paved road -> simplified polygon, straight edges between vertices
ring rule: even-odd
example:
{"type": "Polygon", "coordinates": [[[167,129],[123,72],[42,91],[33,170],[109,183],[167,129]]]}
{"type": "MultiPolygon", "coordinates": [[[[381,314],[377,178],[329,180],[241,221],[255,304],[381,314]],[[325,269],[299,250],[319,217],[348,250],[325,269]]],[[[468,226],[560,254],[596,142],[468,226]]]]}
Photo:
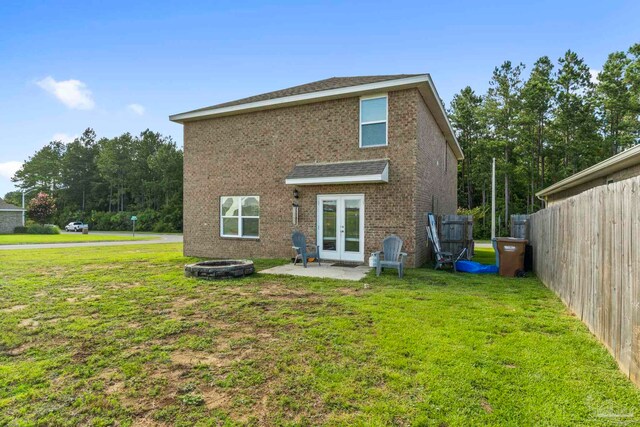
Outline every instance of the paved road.
{"type": "MultiPolygon", "coordinates": [[[[0,245],[0,250],[20,250],[37,249],[60,248],[85,247],[92,246],[111,246],[149,244],[176,243],[183,243],[183,236],[180,234],[156,234],[144,233],[137,236],[153,237],[153,240],[120,241],[102,242],[89,242],[67,243],[26,244],[10,245],[0,245]]],[[[93,235],[114,235],[131,236],[131,233],[117,232],[96,232],[89,232],[93,235]]]]}

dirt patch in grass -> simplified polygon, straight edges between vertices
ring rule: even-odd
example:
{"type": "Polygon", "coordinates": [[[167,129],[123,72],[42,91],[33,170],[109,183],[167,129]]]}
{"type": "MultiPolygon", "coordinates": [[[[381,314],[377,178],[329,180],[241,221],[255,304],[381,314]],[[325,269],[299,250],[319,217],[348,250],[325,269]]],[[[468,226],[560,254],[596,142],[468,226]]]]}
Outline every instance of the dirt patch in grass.
{"type": "MultiPolygon", "coordinates": [[[[180,297],[172,300],[171,303],[171,307],[167,311],[167,315],[172,319],[177,320],[181,320],[188,316],[190,318],[192,313],[188,313],[191,308],[194,305],[198,302],[198,299],[192,298],[180,297]],[[187,313],[183,313],[185,310],[187,313]]],[[[194,317],[195,318],[202,319],[201,315],[199,314],[194,317]]]]}
{"type": "Polygon", "coordinates": [[[198,302],[198,299],[182,297],[180,297],[172,300],[172,305],[174,309],[181,309],[189,307],[198,302]]]}
{"type": "Polygon", "coordinates": [[[28,305],[17,305],[10,307],[0,310],[0,312],[8,313],[20,311],[28,307],[28,305]]]}
{"type": "Polygon", "coordinates": [[[228,406],[231,401],[232,397],[228,394],[217,388],[211,388],[202,390],[202,395],[204,399],[205,405],[208,409],[215,409],[224,408],[228,406]]]}
{"type": "Polygon", "coordinates": [[[270,299],[297,299],[314,298],[318,296],[317,294],[306,289],[285,286],[283,283],[272,281],[267,281],[256,285],[249,285],[241,287],[236,286],[223,288],[225,292],[237,297],[267,297],[270,299]]]}
{"type": "Polygon", "coordinates": [[[52,265],[54,266],[49,266],[41,268],[35,268],[35,271],[44,276],[51,277],[60,278],[65,276],[68,272],[64,266],[60,266],[52,265]]]}
{"type": "Polygon", "coordinates": [[[19,326],[26,328],[34,329],[38,327],[40,324],[38,321],[32,318],[27,318],[29,319],[24,319],[20,321],[19,326]]]}
{"type": "Polygon", "coordinates": [[[172,352],[171,356],[171,360],[173,364],[186,366],[205,365],[220,367],[230,365],[233,361],[233,359],[201,351],[185,350],[180,350],[172,352]]]}
{"type": "Polygon", "coordinates": [[[318,298],[317,294],[305,289],[287,287],[278,282],[267,282],[260,285],[258,295],[265,296],[272,298],[282,298],[286,299],[299,298],[318,298]]]}
{"type": "Polygon", "coordinates": [[[80,286],[68,287],[60,288],[60,291],[67,292],[75,294],[84,294],[89,292],[92,291],[92,287],[84,285],[78,285],[80,286]]]}
{"type": "Polygon", "coordinates": [[[118,265],[104,264],[86,264],[82,266],[82,272],[101,271],[108,271],[121,269],[122,267],[118,265]]]}
{"type": "Polygon", "coordinates": [[[122,393],[125,388],[125,382],[122,380],[121,375],[117,369],[113,368],[108,368],[100,373],[97,378],[103,380],[105,385],[105,393],[109,395],[122,393]]]}
{"type": "Polygon", "coordinates": [[[337,288],[336,291],[342,295],[358,296],[362,296],[364,292],[362,292],[366,289],[362,288],[359,288],[345,287],[343,288],[337,288]]]}
{"type": "Polygon", "coordinates": [[[138,418],[134,419],[132,424],[130,425],[133,427],[167,427],[170,425],[165,423],[164,423],[154,420],[144,417],[146,418],[138,418]]]}
{"type": "Polygon", "coordinates": [[[33,347],[33,344],[29,343],[25,343],[6,351],[6,355],[7,354],[11,356],[19,356],[21,355],[28,350],[33,347]]]}
{"type": "Polygon", "coordinates": [[[493,411],[493,407],[485,400],[487,399],[482,399],[480,403],[481,406],[484,411],[488,413],[492,413],[493,411]]]}
{"type": "Polygon", "coordinates": [[[113,283],[104,284],[104,288],[108,290],[115,291],[113,290],[118,291],[124,289],[129,289],[141,286],[142,284],[139,282],[134,282],[130,283],[125,280],[117,282],[113,283]]]}

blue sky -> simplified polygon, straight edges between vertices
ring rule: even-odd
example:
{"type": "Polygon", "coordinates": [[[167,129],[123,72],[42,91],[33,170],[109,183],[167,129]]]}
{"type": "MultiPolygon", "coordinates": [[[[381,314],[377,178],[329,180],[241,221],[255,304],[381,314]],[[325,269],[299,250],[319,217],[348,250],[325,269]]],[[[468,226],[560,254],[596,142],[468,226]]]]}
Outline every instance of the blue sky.
{"type": "Polygon", "coordinates": [[[633,42],[640,42],[640,1],[620,1],[460,2],[456,1],[382,2],[223,2],[171,1],[137,2],[99,1],[55,2],[7,0],[0,2],[0,196],[14,188],[8,178],[18,164],[52,139],[70,139],[92,126],[100,136],[112,136],[127,132],[138,133],[147,128],[169,135],[182,145],[182,126],[167,121],[170,114],[333,76],[430,72],[442,97],[448,105],[454,94],[467,84],[484,93],[493,68],[506,59],[531,65],[541,55],[556,59],[570,48],[578,52],[594,70],[599,70],[609,52],[627,49],[633,42]]]}

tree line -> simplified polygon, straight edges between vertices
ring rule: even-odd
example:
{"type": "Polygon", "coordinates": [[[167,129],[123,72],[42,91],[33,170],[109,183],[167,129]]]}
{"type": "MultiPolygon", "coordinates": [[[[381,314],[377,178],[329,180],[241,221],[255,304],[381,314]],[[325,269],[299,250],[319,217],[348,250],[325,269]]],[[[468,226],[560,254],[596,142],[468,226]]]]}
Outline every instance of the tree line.
{"type": "MultiPolygon", "coordinates": [[[[508,232],[509,214],[534,212],[543,207],[543,202],[535,197],[536,192],[640,142],[640,44],[634,44],[627,51],[612,52],[597,75],[576,52],[569,50],[555,63],[547,56],[539,58],[525,77],[525,64],[506,61],[494,69],[486,94],[477,94],[469,85],[455,95],[448,111],[455,131],[466,157],[459,165],[458,202],[463,211],[475,213],[481,219],[490,208],[492,158],[496,158],[497,180],[497,213],[501,218],[501,233],[508,232]]],[[[479,222],[479,237],[488,235],[488,222],[479,222]]]]}
{"type": "MultiPolygon", "coordinates": [[[[54,197],[57,208],[53,221],[60,226],[70,221],[81,220],[90,224],[94,229],[111,230],[130,229],[130,215],[138,215],[140,229],[150,231],[182,231],[182,185],[183,153],[169,137],[147,130],[136,136],[126,133],[113,138],[98,138],[93,129],[87,128],[80,137],[67,144],[60,141],[52,141],[27,159],[12,178],[18,188],[25,191],[29,198],[42,191],[54,197]]],[[[5,200],[19,206],[21,202],[22,190],[6,194],[5,200]]]]}

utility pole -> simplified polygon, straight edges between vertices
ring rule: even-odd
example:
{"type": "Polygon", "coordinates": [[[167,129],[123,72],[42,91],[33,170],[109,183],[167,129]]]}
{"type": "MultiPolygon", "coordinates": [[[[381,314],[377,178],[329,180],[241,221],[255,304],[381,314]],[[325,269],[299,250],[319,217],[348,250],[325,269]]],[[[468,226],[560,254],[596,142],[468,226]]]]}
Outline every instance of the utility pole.
{"type": "Polygon", "coordinates": [[[493,158],[492,163],[492,197],[491,202],[492,206],[491,219],[491,240],[495,239],[496,235],[496,224],[495,220],[496,208],[495,204],[496,200],[496,179],[495,175],[496,171],[496,167],[495,158],[493,158]]]}
{"type": "Polygon", "coordinates": [[[24,228],[25,224],[25,191],[23,188],[22,193],[22,225],[24,228]]]}

